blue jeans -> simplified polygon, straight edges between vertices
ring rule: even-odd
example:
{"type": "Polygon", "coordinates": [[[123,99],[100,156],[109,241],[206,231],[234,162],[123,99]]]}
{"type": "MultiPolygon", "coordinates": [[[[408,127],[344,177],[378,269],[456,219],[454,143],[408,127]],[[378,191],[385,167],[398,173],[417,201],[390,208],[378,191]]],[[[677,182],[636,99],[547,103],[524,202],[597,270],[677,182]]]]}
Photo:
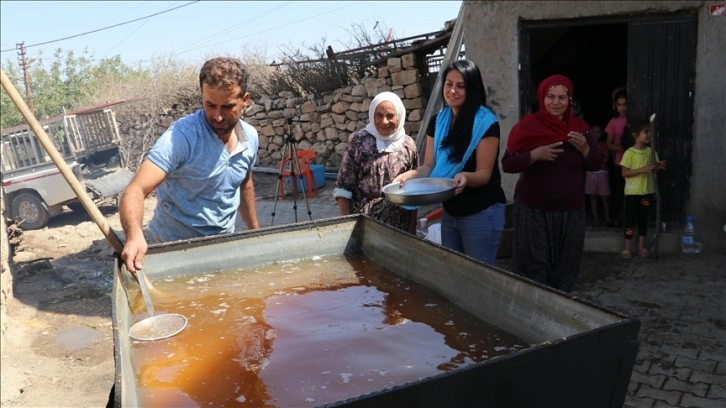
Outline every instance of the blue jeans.
{"type": "Polygon", "coordinates": [[[495,263],[502,230],[505,222],[505,206],[501,203],[496,203],[480,212],[469,216],[455,217],[444,211],[442,216],[441,227],[441,237],[443,246],[464,254],[491,265],[495,263]]]}

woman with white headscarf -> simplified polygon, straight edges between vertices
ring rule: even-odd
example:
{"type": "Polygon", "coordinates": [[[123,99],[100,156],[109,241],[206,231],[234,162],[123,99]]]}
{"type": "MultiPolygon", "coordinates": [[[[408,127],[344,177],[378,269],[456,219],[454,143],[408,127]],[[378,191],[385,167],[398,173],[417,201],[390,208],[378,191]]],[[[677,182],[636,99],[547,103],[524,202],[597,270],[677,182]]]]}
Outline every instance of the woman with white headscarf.
{"type": "Polygon", "coordinates": [[[382,92],[372,100],[369,110],[369,123],[365,128],[352,134],[348,142],[340,167],[333,195],[337,202],[340,214],[345,215],[356,213],[366,214],[385,223],[407,232],[415,233],[416,211],[411,211],[386,201],[381,190],[399,174],[418,167],[418,156],[415,143],[412,138],[405,134],[404,126],[406,114],[405,108],[400,98],[392,92],[382,92]]]}

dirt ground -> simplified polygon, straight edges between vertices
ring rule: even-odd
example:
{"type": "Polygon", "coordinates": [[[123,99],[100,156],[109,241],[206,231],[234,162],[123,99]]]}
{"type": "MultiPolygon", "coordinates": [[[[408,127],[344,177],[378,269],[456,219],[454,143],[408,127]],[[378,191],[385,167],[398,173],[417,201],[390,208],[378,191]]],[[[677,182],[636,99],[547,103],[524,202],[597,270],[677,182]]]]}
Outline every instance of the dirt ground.
{"type": "MultiPolygon", "coordinates": [[[[64,213],[52,219],[47,227],[41,230],[22,231],[22,240],[13,257],[14,298],[8,305],[8,330],[2,335],[1,355],[2,377],[0,406],[7,407],[92,407],[105,406],[114,378],[114,368],[111,308],[113,251],[98,227],[85,212],[75,212],[67,208],[64,213]]],[[[268,199],[274,196],[277,177],[265,174],[255,174],[257,199],[268,199]]],[[[117,209],[110,205],[98,206],[110,226],[122,236],[117,209]]],[[[145,201],[146,210],[145,221],[150,220],[156,203],[154,197],[145,201]]]]}
{"type": "MultiPolygon", "coordinates": [[[[8,306],[8,330],[2,337],[1,355],[2,377],[1,406],[6,407],[89,407],[105,406],[114,378],[113,344],[111,318],[112,269],[113,255],[112,250],[97,226],[85,212],[74,212],[67,208],[65,213],[52,219],[48,227],[41,230],[23,232],[23,239],[12,259],[15,297],[8,306]]],[[[258,201],[273,198],[276,185],[276,176],[256,173],[255,178],[258,201]]],[[[610,263],[594,257],[584,269],[589,271],[587,279],[597,279],[610,263]],[[592,266],[605,265],[597,271],[592,266]]],[[[116,208],[112,206],[99,206],[110,226],[118,233],[121,229],[116,208]]],[[[146,199],[146,221],[150,220],[156,200],[146,199]]],[[[609,260],[613,254],[605,254],[609,260]]]]}

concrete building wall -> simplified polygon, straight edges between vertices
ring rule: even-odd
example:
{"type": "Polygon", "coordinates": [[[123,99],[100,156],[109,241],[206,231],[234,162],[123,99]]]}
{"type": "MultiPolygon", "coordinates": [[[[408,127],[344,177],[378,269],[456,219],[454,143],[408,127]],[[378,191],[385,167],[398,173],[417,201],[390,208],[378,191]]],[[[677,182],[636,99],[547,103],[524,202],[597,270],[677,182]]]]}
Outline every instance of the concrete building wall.
{"type": "MultiPolygon", "coordinates": [[[[499,116],[502,135],[502,153],[511,127],[519,120],[519,19],[542,20],[664,13],[683,11],[697,13],[698,46],[696,58],[696,77],[694,103],[693,171],[687,208],[696,218],[697,234],[710,242],[723,243],[723,229],[726,222],[726,176],[722,164],[726,155],[726,67],[726,17],[710,17],[708,13],[710,2],[696,1],[464,1],[464,38],[467,56],[481,68],[489,102],[499,116]]],[[[517,175],[503,174],[503,184],[508,200],[512,201],[517,175]]]]}

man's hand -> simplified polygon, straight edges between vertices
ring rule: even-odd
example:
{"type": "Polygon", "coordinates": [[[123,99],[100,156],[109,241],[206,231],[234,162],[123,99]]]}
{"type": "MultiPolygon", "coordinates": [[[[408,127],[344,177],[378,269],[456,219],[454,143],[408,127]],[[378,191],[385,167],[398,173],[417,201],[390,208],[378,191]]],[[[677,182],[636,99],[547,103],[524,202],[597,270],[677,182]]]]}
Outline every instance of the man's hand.
{"type": "Polygon", "coordinates": [[[128,272],[129,272],[136,277],[136,271],[143,268],[143,264],[144,256],[148,249],[148,245],[142,234],[140,236],[128,238],[121,254],[121,258],[123,261],[128,272]]]}

